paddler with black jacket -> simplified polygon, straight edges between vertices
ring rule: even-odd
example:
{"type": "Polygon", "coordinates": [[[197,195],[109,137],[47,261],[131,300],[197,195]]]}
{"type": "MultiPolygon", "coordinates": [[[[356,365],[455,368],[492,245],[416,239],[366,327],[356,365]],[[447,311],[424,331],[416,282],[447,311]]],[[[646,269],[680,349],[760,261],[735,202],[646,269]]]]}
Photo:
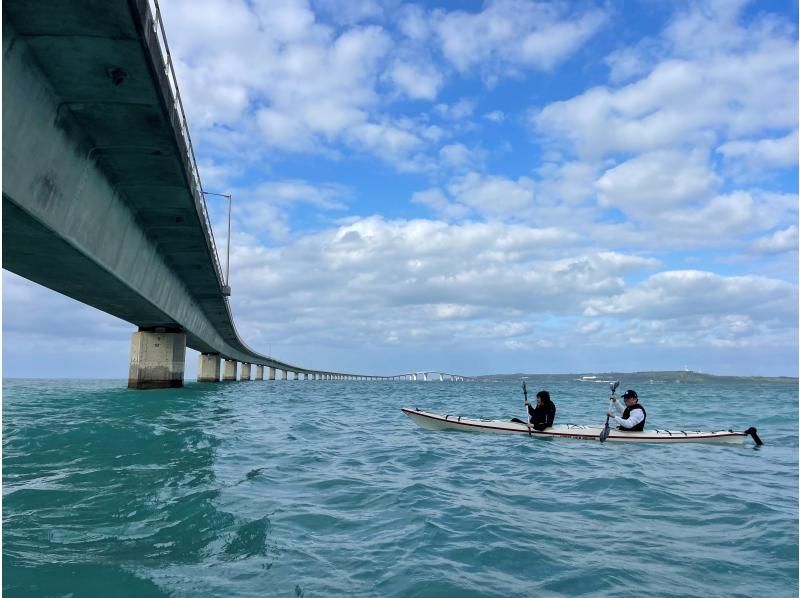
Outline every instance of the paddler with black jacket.
{"type": "Polygon", "coordinates": [[[556,406],[552,401],[548,391],[543,390],[538,392],[536,396],[537,402],[535,407],[531,406],[529,402],[525,398],[525,404],[530,417],[530,423],[535,430],[541,431],[553,425],[556,412],[556,406]]]}
{"type": "Polygon", "coordinates": [[[618,424],[618,429],[624,431],[643,431],[645,426],[646,418],[646,412],[642,406],[638,404],[638,396],[635,391],[628,389],[622,396],[625,406],[624,411],[613,395],[610,397],[613,407],[621,414],[620,418],[610,411],[606,414],[618,424]]]}

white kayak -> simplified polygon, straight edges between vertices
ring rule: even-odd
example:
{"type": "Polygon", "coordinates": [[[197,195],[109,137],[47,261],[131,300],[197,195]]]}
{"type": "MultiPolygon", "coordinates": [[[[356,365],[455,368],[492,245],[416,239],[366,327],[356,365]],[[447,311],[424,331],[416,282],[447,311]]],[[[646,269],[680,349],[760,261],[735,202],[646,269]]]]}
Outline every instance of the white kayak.
{"type": "MultiPolygon", "coordinates": [[[[556,424],[542,431],[538,431],[524,423],[505,420],[477,419],[451,415],[441,415],[414,408],[402,408],[403,412],[422,428],[435,431],[452,430],[499,434],[524,434],[541,438],[561,438],[598,441],[605,425],[556,424]]],[[[606,441],[611,442],[650,443],[702,443],[725,444],[743,444],[748,435],[752,436],[756,444],[762,444],[756,433],[756,428],[750,428],[744,432],[731,430],[707,431],[646,430],[639,432],[622,431],[612,427],[606,441]]]]}

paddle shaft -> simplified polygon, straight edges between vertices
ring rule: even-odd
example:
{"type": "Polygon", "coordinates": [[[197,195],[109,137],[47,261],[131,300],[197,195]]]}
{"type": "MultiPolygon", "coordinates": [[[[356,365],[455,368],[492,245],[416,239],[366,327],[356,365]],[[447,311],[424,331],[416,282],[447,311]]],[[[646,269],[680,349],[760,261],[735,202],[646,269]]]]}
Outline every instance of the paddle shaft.
{"type": "Polygon", "coordinates": [[[605,441],[610,433],[609,420],[610,422],[610,412],[613,401],[615,397],[615,392],[619,385],[619,381],[615,381],[615,382],[611,384],[611,390],[612,394],[610,399],[609,410],[607,413],[607,417],[604,428],[600,435],[599,439],[601,443],[605,442],[605,441]]]}
{"type": "Polygon", "coordinates": [[[531,427],[529,421],[529,416],[527,406],[528,401],[527,390],[525,381],[523,381],[523,390],[525,401],[525,418],[523,421],[527,424],[529,436],[531,436],[531,427]]]}

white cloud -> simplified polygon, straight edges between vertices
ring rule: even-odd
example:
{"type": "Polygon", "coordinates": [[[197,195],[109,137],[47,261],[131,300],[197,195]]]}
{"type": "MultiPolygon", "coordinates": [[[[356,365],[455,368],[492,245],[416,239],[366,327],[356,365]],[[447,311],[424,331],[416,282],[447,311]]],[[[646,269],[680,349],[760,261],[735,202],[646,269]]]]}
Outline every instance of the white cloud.
{"type": "Polygon", "coordinates": [[[483,115],[486,119],[496,123],[502,123],[505,119],[505,113],[499,110],[495,110],[483,115]]]}
{"type": "Polygon", "coordinates": [[[521,212],[526,212],[532,207],[534,200],[534,185],[532,180],[526,177],[521,177],[515,181],[501,176],[485,176],[472,172],[451,181],[448,187],[449,193],[455,200],[471,208],[478,213],[488,216],[513,217],[521,212]]]}
{"type": "Polygon", "coordinates": [[[596,182],[600,204],[605,207],[615,207],[636,218],[654,219],[660,217],[663,212],[686,204],[705,200],[719,183],[718,178],[705,161],[704,157],[696,152],[689,154],[673,151],[657,151],[642,154],[606,171],[596,182]]]}
{"type": "Polygon", "coordinates": [[[443,54],[459,71],[467,71],[476,67],[493,77],[524,68],[548,70],[569,57],[605,23],[606,18],[603,12],[595,10],[579,14],[567,14],[559,11],[559,7],[551,3],[535,2],[522,2],[514,0],[498,0],[488,3],[480,13],[433,11],[433,26],[440,41],[443,54]]]}
{"type": "Polygon", "coordinates": [[[708,145],[718,138],[735,139],[758,133],[764,129],[796,129],[797,66],[794,33],[770,27],[768,17],[756,19],[745,26],[719,30],[713,20],[698,17],[699,10],[674,20],[674,31],[681,30],[683,21],[690,22],[694,44],[679,45],[675,40],[687,41],[684,34],[666,40],[673,55],[657,64],[647,76],[620,88],[596,87],[568,100],[555,102],[531,114],[532,123],[539,132],[552,136],[554,142],[565,142],[582,156],[597,157],[616,152],[638,152],[697,144],[708,145]]]}
{"type": "Polygon", "coordinates": [[[412,202],[427,206],[432,209],[435,213],[447,220],[459,220],[466,217],[470,213],[470,209],[463,205],[451,202],[440,189],[430,189],[419,192],[415,192],[412,196],[412,202]]]}
{"type": "Polygon", "coordinates": [[[461,143],[454,143],[443,146],[440,150],[439,154],[445,165],[461,170],[469,168],[473,168],[482,165],[484,158],[484,152],[471,149],[461,143]]]}
{"type": "Polygon", "coordinates": [[[400,162],[416,149],[422,145],[422,141],[415,132],[402,127],[395,123],[388,121],[377,123],[364,123],[355,127],[348,132],[348,137],[352,146],[361,150],[372,152],[388,160],[394,160],[400,162]]]}
{"type": "Polygon", "coordinates": [[[434,100],[443,84],[443,77],[432,64],[423,64],[404,61],[396,61],[387,74],[400,91],[412,99],[434,100]]]}
{"type": "Polygon", "coordinates": [[[418,42],[426,40],[431,35],[431,27],[427,13],[419,6],[415,4],[405,4],[400,9],[400,15],[398,19],[398,26],[403,35],[413,40],[418,42]]]}
{"type": "Polygon", "coordinates": [[[613,83],[621,83],[646,74],[652,66],[645,53],[638,47],[626,47],[617,50],[606,56],[605,61],[610,69],[610,81],[613,83]]]}
{"type": "Polygon", "coordinates": [[[442,117],[449,120],[464,120],[472,116],[475,109],[476,103],[475,98],[462,98],[450,106],[444,103],[436,104],[435,109],[436,113],[442,117]]]}
{"type": "Polygon", "coordinates": [[[784,168],[796,165],[798,161],[798,132],[797,129],[784,136],[776,138],[766,138],[751,140],[738,140],[725,143],[718,147],[716,151],[720,153],[728,160],[734,161],[736,167],[752,168],[756,166],[762,168],[767,168],[771,167],[784,168]]]}
{"type": "Polygon", "coordinates": [[[657,273],[642,283],[616,296],[600,299],[589,299],[584,304],[584,313],[589,316],[610,315],[633,317],[651,320],[669,319],[694,316],[715,317],[722,315],[744,316],[761,321],[781,319],[787,323],[796,321],[797,291],[790,283],[778,280],[752,276],[736,276],[726,277],[711,272],[686,270],[657,273]]]}
{"type": "Polygon", "coordinates": [[[769,235],[757,239],[753,244],[753,248],[756,253],[765,254],[774,254],[788,252],[792,251],[797,252],[798,248],[798,230],[797,226],[793,225],[784,229],[776,231],[769,235]]]}

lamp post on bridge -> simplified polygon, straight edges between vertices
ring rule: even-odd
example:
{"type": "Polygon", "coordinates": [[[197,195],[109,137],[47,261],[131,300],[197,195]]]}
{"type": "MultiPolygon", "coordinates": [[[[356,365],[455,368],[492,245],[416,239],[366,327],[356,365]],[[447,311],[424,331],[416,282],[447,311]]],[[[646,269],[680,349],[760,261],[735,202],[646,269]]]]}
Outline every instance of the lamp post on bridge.
{"type": "Polygon", "coordinates": [[[229,296],[231,295],[229,280],[230,245],[231,227],[231,212],[232,194],[224,194],[202,191],[203,195],[210,195],[228,198],[228,224],[227,245],[226,260],[225,283],[223,289],[223,296],[229,296]]]}

